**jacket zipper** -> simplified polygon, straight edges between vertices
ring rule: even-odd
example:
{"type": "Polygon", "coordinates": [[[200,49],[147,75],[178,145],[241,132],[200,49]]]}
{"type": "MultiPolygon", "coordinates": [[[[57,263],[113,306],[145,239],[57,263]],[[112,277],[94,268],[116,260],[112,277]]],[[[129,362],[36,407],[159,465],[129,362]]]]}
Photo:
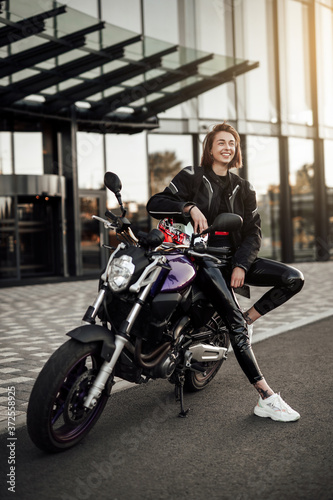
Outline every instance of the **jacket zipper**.
{"type": "Polygon", "coordinates": [[[240,186],[238,183],[229,197],[228,200],[231,212],[234,213],[234,205],[235,197],[237,193],[240,188],[240,186]]]}

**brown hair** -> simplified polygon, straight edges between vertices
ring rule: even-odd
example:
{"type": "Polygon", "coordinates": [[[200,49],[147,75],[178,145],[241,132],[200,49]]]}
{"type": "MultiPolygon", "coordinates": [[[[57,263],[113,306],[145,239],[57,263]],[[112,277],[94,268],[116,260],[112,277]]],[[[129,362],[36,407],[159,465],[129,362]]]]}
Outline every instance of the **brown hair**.
{"type": "Polygon", "coordinates": [[[228,166],[228,169],[233,168],[242,168],[242,156],[240,144],[240,138],[238,133],[232,126],[225,122],[215,125],[211,131],[207,134],[203,142],[203,153],[201,159],[201,166],[211,167],[213,163],[213,159],[210,153],[214,139],[217,133],[223,131],[229,132],[234,136],[236,144],[235,155],[228,166]]]}

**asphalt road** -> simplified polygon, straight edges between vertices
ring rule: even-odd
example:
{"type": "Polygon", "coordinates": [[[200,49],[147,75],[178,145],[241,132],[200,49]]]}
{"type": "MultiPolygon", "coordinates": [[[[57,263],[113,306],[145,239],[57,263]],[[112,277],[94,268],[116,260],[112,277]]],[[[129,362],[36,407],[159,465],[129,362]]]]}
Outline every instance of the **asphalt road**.
{"type": "Polygon", "coordinates": [[[156,500],[201,499],[326,500],[333,499],[332,363],[333,351],[332,318],[330,318],[269,339],[254,345],[254,350],[268,382],[289,404],[300,412],[301,420],[293,423],[281,423],[253,416],[253,410],[257,397],[241,371],[232,352],[212,384],[203,392],[186,396],[186,404],[192,409],[187,419],[177,418],[178,406],[173,399],[173,387],[166,381],[156,381],[112,395],[103,415],[90,434],[76,448],[60,454],[48,455],[38,450],[29,440],[25,426],[17,430],[14,453],[15,457],[15,494],[8,490],[9,456],[13,456],[6,433],[0,436],[0,454],[1,460],[0,499],[41,500],[107,499],[112,500],[156,500]]]}

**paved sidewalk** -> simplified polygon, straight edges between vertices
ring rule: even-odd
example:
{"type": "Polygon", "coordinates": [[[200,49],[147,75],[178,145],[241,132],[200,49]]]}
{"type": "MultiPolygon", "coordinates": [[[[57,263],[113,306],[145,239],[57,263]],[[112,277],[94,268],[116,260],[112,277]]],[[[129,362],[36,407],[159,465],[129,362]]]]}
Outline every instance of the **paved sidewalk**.
{"type": "MultiPolygon", "coordinates": [[[[50,355],[67,339],[66,332],[80,325],[83,314],[95,298],[97,291],[97,280],[80,281],[16,287],[0,289],[0,432],[5,430],[7,423],[7,405],[8,387],[16,386],[16,424],[21,426],[24,420],[29,397],[35,379],[50,355]]],[[[301,263],[296,266],[305,274],[305,284],[303,290],[287,303],[259,320],[254,327],[253,344],[268,337],[333,315],[333,261],[324,263],[301,263]]],[[[241,306],[247,309],[265,289],[251,287],[252,299],[239,298],[241,306]]],[[[118,380],[113,390],[119,390],[128,386],[127,382],[118,380]]]]}

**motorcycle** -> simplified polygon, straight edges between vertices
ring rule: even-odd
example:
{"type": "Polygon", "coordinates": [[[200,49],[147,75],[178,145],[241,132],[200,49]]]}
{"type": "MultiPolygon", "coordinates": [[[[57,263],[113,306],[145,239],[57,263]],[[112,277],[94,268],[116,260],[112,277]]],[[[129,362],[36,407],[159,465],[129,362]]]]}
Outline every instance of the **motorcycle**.
{"type": "Polygon", "coordinates": [[[44,366],[35,382],[29,401],[27,412],[27,428],[31,439],[36,446],[47,452],[59,452],[73,447],[85,437],[100,417],[111,394],[116,377],[137,384],[145,383],[152,379],[166,379],[175,386],[175,395],[180,404],[179,417],[186,417],[188,412],[184,407],[184,391],[201,391],[210,384],[226,359],[230,342],[228,330],[222,320],[201,290],[196,278],[203,259],[211,259],[221,266],[229,256],[229,248],[208,248],[202,238],[212,231],[233,231],[240,228],[243,221],[239,215],[228,213],[219,215],[211,226],[200,234],[189,235],[176,228],[171,219],[166,219],[148,233],[138,232],[137,236],[133,233],[121,197],[122,184],[118,176],[111,172],[106,172],[104,180],[105,186],[115,194],[122,215],[116,215],[108,209],[105,214],[106,219],[96,216],[92,217],[104,224],[105,228],[113,230],[119,242],[115,248],[106,246],[111,252],[108,262],[100,277],[98,294],[84,315],[82,325],[67,333],[70,338],[54,352],[44,366]]]}

